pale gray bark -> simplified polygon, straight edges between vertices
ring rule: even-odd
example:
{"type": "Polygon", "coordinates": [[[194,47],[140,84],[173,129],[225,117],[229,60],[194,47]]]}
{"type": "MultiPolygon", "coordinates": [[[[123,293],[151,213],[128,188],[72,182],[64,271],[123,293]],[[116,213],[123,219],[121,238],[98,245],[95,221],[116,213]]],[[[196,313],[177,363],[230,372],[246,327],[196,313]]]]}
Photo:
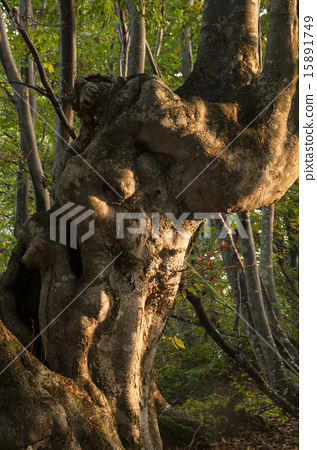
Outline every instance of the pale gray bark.
{"type": "MultiPolygon", "coordinates": [[[[283,392],[287,388],[291,397],[296,393],[296,388],[294,384],[290,379],[287,373],[274,341],[265,311],[259,274],[257,267],[257,262],[252,232],[249,213],[238,213],[240,219],[247,236],[245,237],[240,236],[241,250],[243,255],[246,283],[248,295],[248,304],[253,319],[254,327],[261,337],[258,341],[259,347],[253,349],[256,357],[260,353],[266,365],[260,369],[264,370],[271,386],[279,392],[283,392]]],[[[261,364],[261,359],[258,363],[261,364]]]]}
{"type": "MultiPolygon", "coordinates": [[[[284,365],[276,354],[277,362],[271,364],[271,360],[266,353],[270,351],[271,346],[277,353],[281,353],[283,357],[289,364],[288,368],[293,368],[296,372],[298,369],[297,364],[296,351],[279,325],[273,311],[269,307],[269,299],[266,297],[262,298],[262,290],[258,271],[253,238],[251,227],[247,225],[245,229],[249,238],[240,238],[242,245],[242,252],[244,255],[244,261],[243,263],[238,252],[230,229],[226,223],[227,216],[219,213],[219,218],[214,218],[213,221],[221,250],[222,257],[231,289],[233,297],[236,303],[236,310],[243,320],[240,320],[256,357],[260,367],[265,372],[267,380],[272,388],[276,390],[280,389],[278,383],[284,382],[286,386],[289,384],[289,378],[284,369],[284,376],[279,370],[279,375],[280,379],[276,379],[276,368],[284,365]],[[279,348],[275,347],[275,337],[279,338],[279,348]],[[272,323],[273,335],[268,322],[267,316],[272,323]],[[221,236],[225,228],[226,233],[226,237],[221,236]],[[269,340],[263,339],[264,335],[269,336],[269,340]],[[264,305],[268,306],[264,310],[264,305]],[[268,316],[265,315],[267,310],[268,316]],[[225,241],[225,245],[221,244],[225,241]]],[[[240,212],[239,217],[245,220],[249,220],[248,214],[240,212]]],[[[237,327],[238,319],[237,317],[234,324],[235,332],[239,331],[237,327]]],[[[267,294],[266,290],[263,295],[267,294]]],[[[246,223],[244,220],[244,227],[246,223]]]]}
{"type": "MultiPolygon", "coordinates": [[[[184,29],[180,36],[182,47],[181,52],[182,70],[184,82],[186,80],[191,73],[193,69],[192,46],[192,44],[190,38],[190,31],[191,31],[190,27],[184,27],[184,29]]],[[[187,4],[187,10],[193,6],[194,2],[194,0],[189,0],[187,4]]],[[[186,15],[186,11],[185,10],[184,15],[186,15]]]]}
{"type": "Polygon", "coordinates": [[[23,85],[23,81],[17,69],[16,63],[13,58],[4,23],[2,14],[0,17],[0,58],[10,84],[14,93],[16,107],[18,112],[21,133],[22,133],[26,151],[23,155],[27,162],[32,182],[35,199],[35,205],[36,211],[44,211],[50,208],[50,202],[48,190],[43,185],[44,175],[38,151],[36,139],[34,131],[33,121],[29,104],[29,93],[27,88],[23,85]]]}
{"type": "Polygon", "coordinates": [[[240,324],[242,324],[246,335],[253,349],[257,349],[257,359],[261,367],[265,367],[265,360],[262,353],[258,335],[254,332],[256,325],[253,319],[248,301],[248,292],[245,278],[244,265],[235,244],[231,230],[226,223],[227,215],[220,213],[218,218],[214,217],[213,222],[217,236],[219,245],[221,250],[221,254],[233,297],[236,305],[236,317],[233,326],[236,335],[239,335],[240,331],[240,324]],[[225,239],[222,235],[225,229],[226,236],[225,239]],[[223,241],[225,241],[226,246],[222,245],[223,241]]]}
{"type": "Polygon", "coordinates": [[[290,366],[294,368],[297,373],[299,370],[298,363],[299,365],[299,357],[298,352],[294,346],[290,341],[288,337],[281,326],[276,316],[275,311],[269,297],[269,295],[261,277],[260,281],[261,281],[264,303],[271,326],[274,337],[278,345],[279,350],[284,359],[285,359],[289,362],[290,366]]]}
{"type": "Polygon", "coordinates": [[[127,0],[127,3],[130,16],[130,24],[129,28],[130,36],[130,44],[128,64],[128,76],[144,73],[146,46],[145,23],[143,15],[143,3],[140,1],[127,0]]]}
{"type": "MultiPolygon", "coordinates": [[[[73,127],[73,122],[74,114],[69,100],[69,96],[74,86],[76,71],[76,21],[75,0],[58,0],[60,20],[60,64],[59,87],[59,100],[66,119],[70,127],[73,127]]],[[[61,121],[58,115],[56,115],[56,123],[55,127],[56,131],[55,142],[54,167],[56,167],[60,158],[61,152],[65,150],[71,141],[71,137],[61,121]]]]}
{"type": "MultiPolygon", "coordinates": [[[[28,217],[28,211],[29,191],[30,183],[28,174],[24,167],[23,158],[19,155],[17,175],[17,180],[15,204],[14,232],[14,236],[17,237],[18,230],[27,219],[28,217]]],[[[22,60],[21,77],[28,85],[35,85],[34,64],[27,54],[22,60]]],[[[33,19],[32,6],[30,0],[19,0],[19,14],[22,19],[21,21],[26,28],[32,26],[32,17],[33,19]]],[[[36,110],[36,101],[34,93],[30,92],[29,95],[30,113],[32,118],[33,126],[35,126],[36,110]]],[[[28,152],[24,142],[23,134],[21,134],[20,142],[21,154],[24,155],[28,152]]]]}
{"type": "Polygon", "coordinates": [[[274,213],[274,203],[266,207],[262,207],[261,232],[260,257],[260,264],[259,266],[260,274],[267,290],[268,295],[273,306],[277,318],[280,319],[282,315],[278,302],[276,290],[274,277],[273,258],[273,235],[274,213]]]}

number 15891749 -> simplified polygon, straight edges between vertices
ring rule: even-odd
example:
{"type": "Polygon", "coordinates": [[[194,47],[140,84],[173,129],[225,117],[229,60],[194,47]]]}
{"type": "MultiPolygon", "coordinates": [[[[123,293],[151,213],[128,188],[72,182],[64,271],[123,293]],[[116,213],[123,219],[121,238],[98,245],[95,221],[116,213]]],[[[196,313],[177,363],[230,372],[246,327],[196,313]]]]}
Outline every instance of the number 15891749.
{"type": "Polygon", "coordinates": [[[303,77],[313,77],[313,72],[314,68],[313,64],[314,60],[313,55],[313,17],[309,16],[304,16],[304,20],[303,45],[303,50],[304,54],[303,59],[304,64],[303,67],[303,77]]]}

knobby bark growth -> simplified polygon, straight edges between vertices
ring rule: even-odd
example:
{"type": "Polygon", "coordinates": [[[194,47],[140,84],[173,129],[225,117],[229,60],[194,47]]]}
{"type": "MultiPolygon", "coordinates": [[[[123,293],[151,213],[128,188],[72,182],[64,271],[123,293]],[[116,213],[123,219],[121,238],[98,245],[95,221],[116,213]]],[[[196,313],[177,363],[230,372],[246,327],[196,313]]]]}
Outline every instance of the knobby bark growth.
{"type": "MultiPolygon", "coordinates": [[[[155,354],[169,314],[173,307],[185,260],[193,245],[201,222],[191,217],[182,224],[186,233],[179,234],[171,220],[161,214],[159,231],[152,227],[153,214],[171,213],[177,218],[184,212],[210,211],[217,212],[244,211],[272,203],[281,197],[297,177],[297,138],[293,132],[293,99],[295,91],[297,40],[297,14],[295,1],[273,0],[266,63],[260,79],[257,53],[258,7],[256,2],[237,0],[229,2],[206,1],[197,61],[193,72],[176,95],[156,75],[139,75],[123,79],[91,74],[77,80],[72,98],[73,107],[81,119],[81,134],[68,149],[63,150],[56,172],[55,203],[51,212],[34,215],[19,231],[17,249],[13,254],[7,272],[1,281],[1,317],[5,325],[25,346],[32,338],[31,318],[47,350],[45,367],[28,354],[15,361],[1,376],[12,373],[17,364],[21,373],[34,373],[36,387],[53,407],[44,410],[32,399],[36,414],[44,425],[35,429],[27,426],[33,418],[29,412],[15,425],[25,447],[42,441],[47,449],[56,439],[64,449],[72,436],[74,448],[135,448],[159,449],[162,445],[157,424],[152,379],[155,354]],[[70,202],[94,210],[95,234],[81,243],[81,238],[87,231],[89,218],[77,226],[79,248],[75,250],[50,239],[50,213],[70,202]],[[125,231],[123,240],[116,237],[116,213],[143,213],[146,224],[143,235],[125,231]],[[84,408],[76,424],[69,406],[74,400],[84,408]],[[71,395],[60,387],[60,382],[71,383],[71,395]],[[87,445],[86,425],[94,439],[87,445]],[[95,405],[91,408],[83,402],[87,397],[95,405]]],[[[20,349],[16,339],[8,332],[3,348],[7,350],[2,369],[20,349]]],[[[19,397],[27,395],[28,389],[21,381],[11,401],[18,407],[19,397]]],[[[5,445],[17,446],[15,437],[5,436],[5,445]]],[[[126,220],[125,225],[132,228],[137,223],[126,220]]],[[[139,43],[145,48],[142,31],[139,43]]],[[[14,415],[7,420],[14,422],[14,415]]]]}

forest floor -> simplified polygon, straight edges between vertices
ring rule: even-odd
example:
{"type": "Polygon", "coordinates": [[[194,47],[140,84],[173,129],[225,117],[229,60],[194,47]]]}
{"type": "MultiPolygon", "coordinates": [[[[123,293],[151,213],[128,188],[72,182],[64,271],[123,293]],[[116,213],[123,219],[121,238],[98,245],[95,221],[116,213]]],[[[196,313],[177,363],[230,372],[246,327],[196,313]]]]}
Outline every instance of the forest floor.
{"type": "Polygon", "coordinates": [[[231,430],[224,430],[219,437],[216,442],[210,444],[210,449],[229,450],[234,449],[249,450],[253,449],[266,450],[294,450],[299,449],[298,420],[293,418],[288,418],[281,422],[275,418],[265,419],[262,424],[261,429],[258,428],[246,423],[245,426],[232,426],[231,430]]]}
{"type": "MultiPolygon", "coordinates": [[[[193,427],[192,439],[184,445],[168,445],[166,441],[163,449],[170,450],[206,450],[210,449],[225,450],[239,449],[244,450],[295,450],[299,448],[299,440],[298,419],[292,417],[278,408],[255,386],[251,384],[247,385],[237,393],[236,389],[226,383],[219,383],[216,390],[218,394],[207,395],[189,399],[181,406],[175,406],[187,417],[191,417],[198,422],[193,427]]],[[[200,396],[203,390],[201,385],[200,396]]]]}
{"type": "Polygon", "coordinates": [[[281,419],[276,417],[263,419],[250,416],[248,421],[246,414],[242,413],[242,421],[238,420],[239,412],[237,412],[235,419],[222,416],[222,425],[219,424],[210,434],[207,429],[201,429],[199,425],[192,428],[192,438],[185,443],[178,442],[178,445],[171,445],[171,441],[167,438],[164,443],[164,450],[210,450],[214,449],[221,450],[234,450],[238,449],[243,450],[295,450],[299,448],[298,420],[290,417],[281,419]]]}

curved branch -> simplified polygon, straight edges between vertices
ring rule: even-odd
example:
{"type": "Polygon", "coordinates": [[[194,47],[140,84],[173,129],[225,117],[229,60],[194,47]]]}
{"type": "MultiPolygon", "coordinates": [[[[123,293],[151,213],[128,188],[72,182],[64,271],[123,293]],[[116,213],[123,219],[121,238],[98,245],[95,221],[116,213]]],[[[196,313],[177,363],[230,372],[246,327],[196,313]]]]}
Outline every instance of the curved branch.
{"type": "Polygon", "coordinates": [[[280,407],[295,417],[298,417],[299,413],[298,408],[290,403],[271,388],[261,375],[240,350],[233,347],[227,340],[223,339],[219,332],[213,325],[209,319],[201,301],[200,297],[186,290],[187,298],[193,306],[197,314],[202,325],[203,325],[207,332],[220,347],[233,359],[239,363],[239,364],[256,383],[259,388],[263,392],[275,403],[280,407]]]}
{"type": "Polygon", "coordinates": [[[47,92],[43,89],[37,86],[35,86],[25,82],[14,81],[8,80],[9,84],[17,84],[25,86],[30,89],[32,89],[34,90],[43,96],[49,98],[49,96],[47,92]]]}
{"type": "Polygon", "coordinates": [[[158,76],[162,77],[160,73],[159,69],[151,51],[150,47],[146,39],[145,43],[146,47],[146,54],[148,58],[148,60],[151,66],[153,73],[158,76]]]}

